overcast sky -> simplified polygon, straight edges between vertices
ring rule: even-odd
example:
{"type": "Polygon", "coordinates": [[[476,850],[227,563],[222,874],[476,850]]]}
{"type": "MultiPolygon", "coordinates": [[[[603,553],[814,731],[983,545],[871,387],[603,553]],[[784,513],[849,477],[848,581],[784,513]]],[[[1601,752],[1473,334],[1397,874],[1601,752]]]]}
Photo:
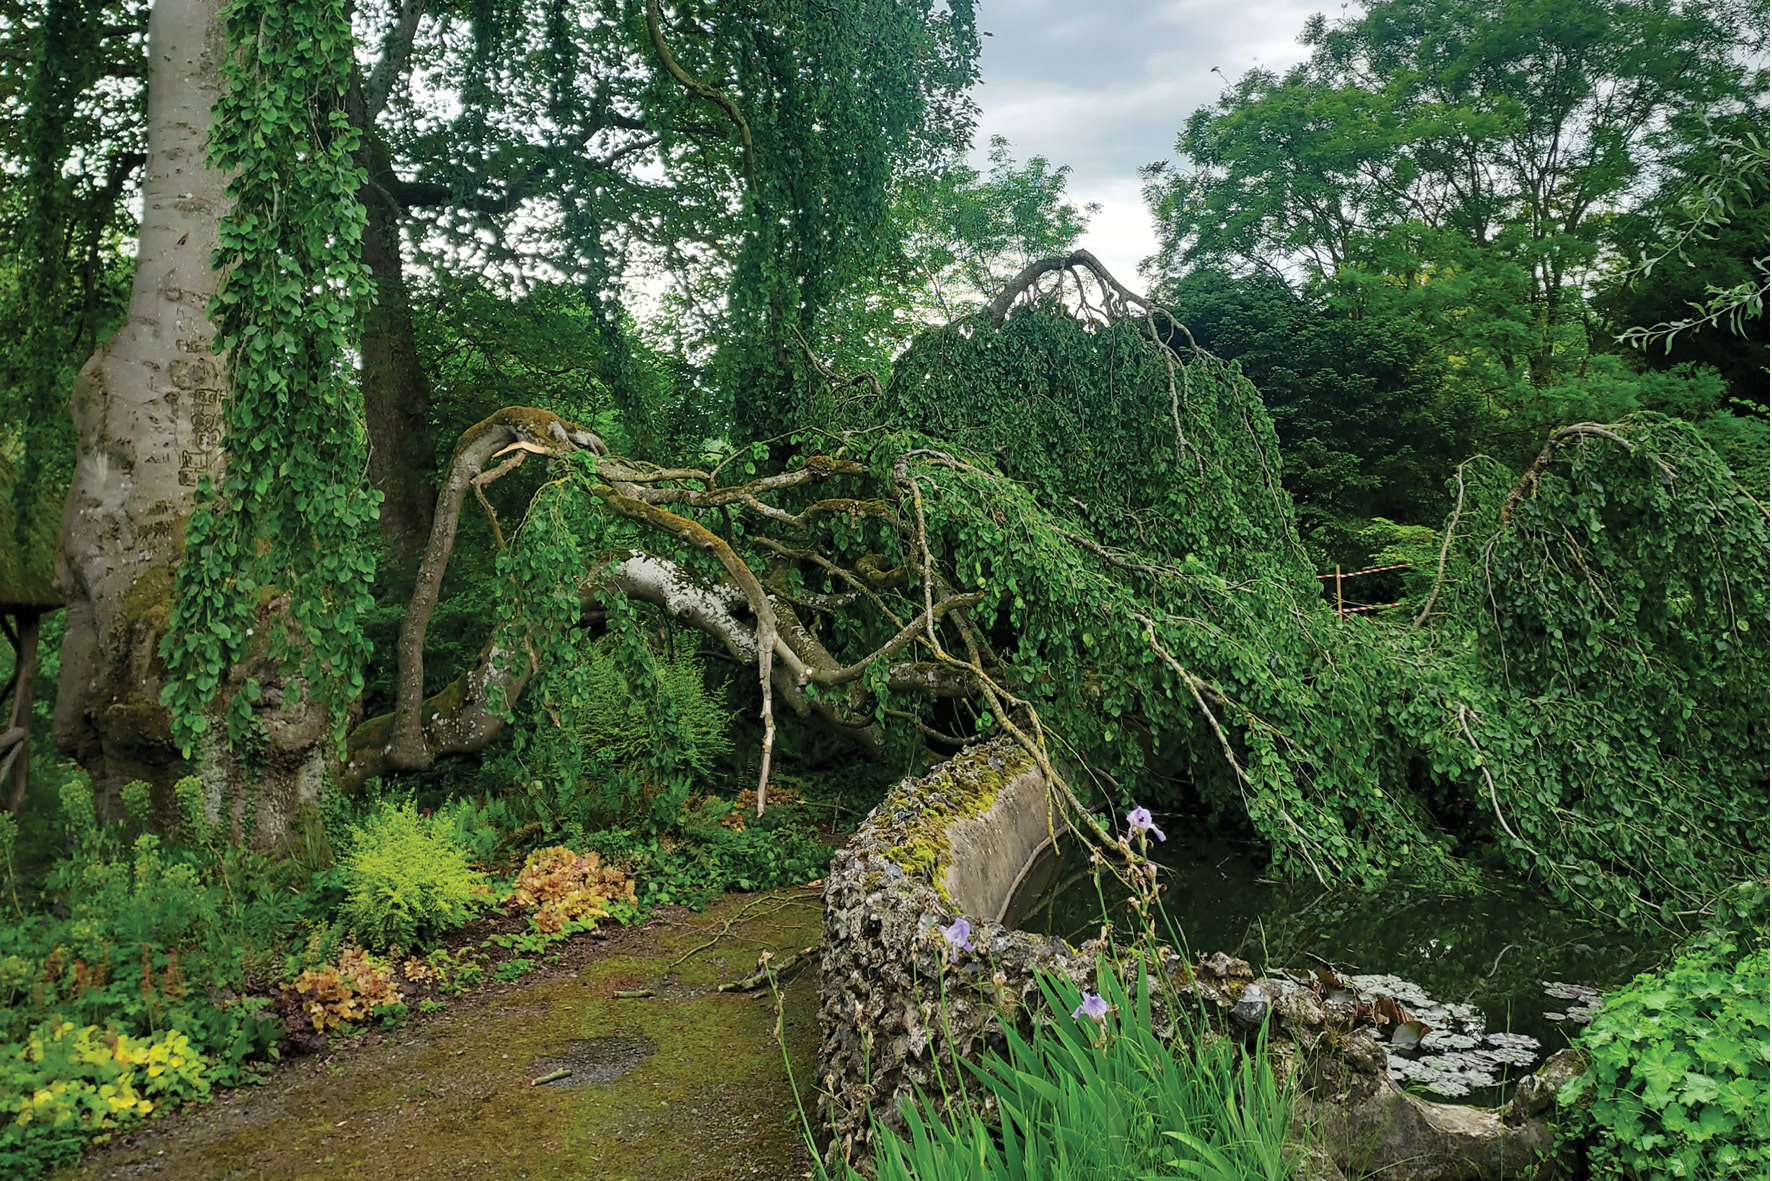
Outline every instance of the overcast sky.
{"type": "Polygon", "coordinates": [[[991,135],[1007,136],[1018,161],[1036,154],[1072,167],[1068,192],[1079,205],[1095,201],[1103,207],[1081,240],[1120,278],[1136,288],[1138,262],[1155,251],[1155,241],[1139,193],[1138,167],[1173,155],[1173,142],[1186,117],[1255,65],[1281,71],[1307,56],[1296,40],[1307,18],[1317,10],[1340,16],[1340,0],[1082,0],[979,0],[979,28],[992,34],[983,40],[981,84],[973,92],[981,108],[974,165],[983,169],[991,135]]]}

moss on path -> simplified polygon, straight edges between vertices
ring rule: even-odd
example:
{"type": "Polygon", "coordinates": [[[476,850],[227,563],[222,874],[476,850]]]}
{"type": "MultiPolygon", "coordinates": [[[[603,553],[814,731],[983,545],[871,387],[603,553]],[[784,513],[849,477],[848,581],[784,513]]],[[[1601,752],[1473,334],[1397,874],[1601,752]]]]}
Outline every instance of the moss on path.
{"type": "MultiPolygon", "coordinates": [[[[281,1179],[350,1177],[352,1181],[547,1178],[631,1181],[801,1177],[809,1166],[792,1089],[773,1032],[777,1012],[770,994],[719,994],[716,985],[750,975],[765,949],[784,955],[817,941],[820,925],[818,894],[801,889],[760,896],[727,896],[699,915],[684,912],[611,937],[570,964],[459,1002],[451,1010],[365,1045],[290,1065],[263,1088],[245,1089],[150,1126],[121,1143],[98,1151],[66,1178],[281,1179]],[[575,1072],[556,1083],[532,1087],[531,1080],[565,1064],[575,1072]],[[616,990],[654,989],[651,998],[617,999],[616,990]]],[[[815,973],[805,971],[786,988],[783,1019],[796,1079],[809,1106],[818,1033],[815,973]]]]}

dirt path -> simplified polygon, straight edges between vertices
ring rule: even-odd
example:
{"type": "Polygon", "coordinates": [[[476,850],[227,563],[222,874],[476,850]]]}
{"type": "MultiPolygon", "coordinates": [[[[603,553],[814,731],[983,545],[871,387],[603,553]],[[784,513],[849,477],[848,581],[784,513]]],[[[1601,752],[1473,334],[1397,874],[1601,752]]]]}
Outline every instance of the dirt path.
{"type": "MultiPolygon", "coordinates": [[[[61,1179],[160,1178],[170,1181],[325,1178],[502,1181],[521,1178],[669,1181],[801,1178],[809,1166],[794,1096],[773,1032],[777,1011],[771,994],[718,994],[715,985],[748,976],[764,949],[784,955],[816,941],[820,923],[818,893],[796,888],[768,895],[727,896],[700,915],[677,910],[639,928],[570,944],[562,963],[454,1003],[448,1011],[281,1068],[266,1086],[227,1093],[212,1103],[159,1121],[118,1143],[96,1151],[61,1179]],[[532,1087],[531,1080],[563,1067],[574,1072],[558,1082],[532,1087]],[[618,1000],[615,991],[647,988],[652,997],[618,1000]]],[[[805,970],[786,987],[782,1018],[801,1098],[809,1107],[818,1034],[815,973],[805,970]]]]}

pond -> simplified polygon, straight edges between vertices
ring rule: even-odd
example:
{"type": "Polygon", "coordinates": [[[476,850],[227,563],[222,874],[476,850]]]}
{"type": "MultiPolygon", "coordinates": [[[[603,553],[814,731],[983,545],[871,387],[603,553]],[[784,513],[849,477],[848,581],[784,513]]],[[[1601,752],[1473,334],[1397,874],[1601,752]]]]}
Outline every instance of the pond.
{"type": "MultiPolygon", "coordinates": [[[[1166,907],[1184,945],[1194,953],[1220,951],[1248,960],[1258,973],[1285,969],[1311,973],[1364,1000],[1388,994],[1426,1028],[1398,1028],[1389,1047],[1393,1077],[1430,1099],[1490,1105],[1505,1103],[1514,1082],[1568,1043],[1596,1010],[1600,993],[1659,963],[1673,945],[1670,936],[1618,929],[1562,911],[1532,887],[1518,884],[1455,894],[1418,886],[1391,886],[1377,891],[1323,890],[1314,882],[1286,883],[1265,876],[1265,854],[1256,846],[1222,839],[1174,837],[1156,848],[1166,907]]],[[[1105,912],[1125,923],[1124,891],[1107,875],[1099,895],[1085,858],[1074,845],[1032,868],[1006,919],[1025,930],[1061,936],[1074,944],[1094,935],[1105,912]]]]}

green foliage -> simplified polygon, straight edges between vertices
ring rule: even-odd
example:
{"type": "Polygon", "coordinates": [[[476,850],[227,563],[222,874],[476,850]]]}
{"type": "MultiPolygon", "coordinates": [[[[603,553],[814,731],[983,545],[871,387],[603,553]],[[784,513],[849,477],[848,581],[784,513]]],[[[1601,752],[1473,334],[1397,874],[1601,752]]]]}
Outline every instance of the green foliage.
{"type": "Polygon", "coordinates": [[[1565,1152],[1577,1145],[1595,1181],[1645,1181],[1649,1178],[1762,1178],[1768,1172],[1768,1047],[1770,1043],[1766,882],[1746,882],[1725,896],[1723,906],[1749,921],[1720,927],[1693,941],[1666,971],[1646,973],[1605,998],[1604,1007],[1579,1040],[1590,1059],[1589,1069],[1558,1096],[1567,1118],[1559,1132],[1565,1152]]]}
{"type": "Polygon", "coordinates": [[[550,509],[546,516],[534,516],[524,525],[522,546],[500,564],[521,572],[533,589],[525,600],[506,603],[515,627],[538,598],[554,613],[548,663],[526,697],[513,746],[516,761],[535,795],[550,795],[550,819],[576,825],[580,833],[613,822],[659,832],[676,825],[693,790],[711,778],[731,748],[732,713],[708,685],[703,665],[686,634],[668,629],[658,635],[645,630],[633,604],[617,592],[604,595],[609,633],[595,640],[574,636],[568,629],[578,616],[577,595],[559,596],[552,581],[558,560],[594,551],[591,542],[550,509]]]}
{"type": "MultiPolygon", "coordinates": [[[[1772,250],[1768,250],[1764,234],[1769,165],[1772,161],[1763,127],[1742,132],[1738,137],[1720,136],[1707,145],[1715,154],[1711,168],[1688,183],[1677,199],[1678,228],[1657,226],[1666,245],[1638,265],[1645,276],[1655,265],[1675,256],[1688,267],[1694,264],[1687,247],[1710,242],[1739,221],[1752,225],[1753,250],[1743,269],[1749,272],[1729,286],[1707,283],[1703,299],[1689,301],[1690,314],[1681,320],[1627,329],[1620,339],[1643,348],[1659,342],[1670,353],[1677,335],[1697,328],[1724,325],[1737,336],[1744,336],[1747,323],[1763,318],[1768,285],[1772,280],[1772,250]]],[[[1755,112],[1763,122],[1764,110],[1755,112]]]]}
{"type": "Polygon", "coordinates": [[[1007,1027],[1008,1055],[990,1055],[981,1067],[965,1063],[978,1082],[977,1093],[995,1098],[996,1127],[973,1114],[942,1119],[925,1109],[907,1111],[907,1136],[882,1135],[875,1149],[875,1175],[883,1181],[1028,1181],[1034,1177],[1060,1181],[1184,1176],[1209,1181],[1283,1181],[1295,1173],[1294,1155],[1288,1146],[1293,1100],[1276,1082],[1261,1042],[1252,1053],[1223,1037],[1197,1032],[1191,1045],[1167,1045],[1150,1032],[1151,999],[1142,991],[1135,1002],[1109,973],[1103,971],[1101,988],[1111,1010],[1101,1022],[1070,1015],[1082,998],[1068,980],[1041,980],[1048,1009],[1030,1041],[1007,1027]]]}
{"type": "MultiPolygon", "coordinates": [[[[1566,903],[1659,922],[1698,908],[1765,855],[1764,802],[1756,793],[1766,735],[1766,516],[1692,427],[1654,414],[1560,440],[1516,496],[1514,474],[1490,460],[1463,464],[1442,587],[1425,628],[1336,618],[1300,540],[1273,430],[1256,391],[1237,369],[1201,351],[1166,354],[1134,317],[1092,325],[1036,308],[1016,312],[1000,329],[970,322],[924,335],[905,353],[882,396],[851,406],[837,452],[858,467],[780,499],[785,516],[704,514],[704,522],[763,567],[783,602],[853,593],[829,567],[780,559],[811,546],[837,567],[878,573],[876,595],[820,617],[819,645],[861,674],[839,703],[856,726],[910,716],[934,732],[987,733],[996,723],[976,702],[931,703],[923,675],[902,675],[871,654],[925,608],[922,544],[927,544],[931,596],[975,595],[964,625],[942,622],[948,652],[978,651],[1019,701],[1013,721],[1025,729],[1036,712],[1054,758],[1108,812],[1135,803],[1202,801],[1214,822],[1248,827],[1285,872],[1369,883],[1397,874],[1457,879],[1459,853],[1494,856],[1543,880],[1566,903]]],[[[608,552],[646,548],[715,583],[725,577],[704,552],[610,515],[592,456],[559,460],[500,565],[511,579],[501,649],[519,651],[521,634],[545,637],[544,666],[576,656],[566,638],[581,614],[579,573],[608,552]]],[[[631,687],[653,683],[633,603],[606,589],[601,599],[631,687]]],[[[770,471],[769,448],[733,455],[734,480],[770,471]]],[[[816,433],[785,466],[830,464],[809,452],[834,441],[816,433]]],[[[539,708],[529,729],[538,742],[561,729],[539,708]]],[[[1417,559],[1438,548],[1415,537],[1417,559]]]]}
{"type": "Polygon", "coordinates": [[[253,731],[254,708],[270,685],[256,674],[231,682],[235,668],[250,659],[283,684],[286,711],[311,694],[342,737],[347,705],[361,695],[367,647],[362,631],[375,564],[363,530],[374,518],[378,494],[362,487],[367,449],[358,396],[343,359],[356,342],[356,307],[367,295],[367,271],[357,256],[365,214],[355,195],[365,178],[353,155],[358,141],[343,104],[355,65],[348,7],[337,0],[233,0],[224,11],[228,47],[209,147],[209,165],[231,174],[215,263],[225,276],[210,311],[218,327],[214,348],[228,357],[228,395],[224,408],[225,474],[190,518],[163,655],[171,672],[162,699],[173,711],[175,738],[187,755],[209,727],[208,708],[227,687],[227,739],[238,745],[253,731]]]}
{"type": "Polygon", "coordinates": [[[439,817],[421,817],[409,799],[397,804],[385,800],[351,831],[349,851],[340,863],[348,896],[340,910],[340,918],[366,945],[379,950],[395,944],[407,948],[420,947],[441,932],[465,924],[490,893],[484,875],[470,867],[465,850],[453,841],[453,825],[439,817]]]}
{"type": "Polygon", "coordinates": [[[492,978],[495,982],[508,982],[516,980],[530,971],[536,966],[534,961],[527,958],[518,957],[500,963],[494,970],[492,978]]]}
{"type": "MultiPolygon", "coordinates": [[[[1753,168],[1754,156],[1764,157],[1766,113],[1763,107],[1734,116],[1708,117],[1695,128],[1682,128],[1685,145],[1662,175],[1658,189],[1647,202],[1617,219],[1621,266],[1599,286],[1594,302],[1610,333],[1627,342],[1638,338],[1646,346],[1641,360],[1655,370],[1700,364],[1715,368],[1728,382],[1731,397],[1741,406],[1766,409],[1768,352],[1762,312],[1751,311],[1756,277],[1763,283],[1768,250],[1769,188],[1766,168],[1753,168]],[[1721,296],[1723,317],[1708,323],[1707,305],[1721,296]]],[[[1763,416],[1758,431],[1765,437],[1763,416]]]]}
{"type": "Polygon", "coordinates": [[[608,862],[630,866],[642,910],[668,905],[685,905],[697,909],[729,890],[762,891],[803,883],[823,876],[832,852],[815,832],[794,816],[792,806],[776,806],[738,832],[717,825],[721,807],[703,807],[703,823],[689,823],[687,833],[674,837],[643,836],[629,829],[612,829],[590,834],[585,842],[608,862]]]}
{"type": "MultiPolygon", "coordinates": [[[[770,0],[737,8],[711,4],[702,10],[713,25],[708,38],[668,38],[683,68],[695,78],[717,78],[743,113],[754,148],[726,165],[744,178],[743,213],[732,224],[738,244],[728,280],[713,371],[719,388],[731,398],[736,439],[770,438],[794,426],[805,367],[789,329],[816,338],[823,312],[846,290],[871,283],[894,242],[889,205],[893,178],[932,155],[965,142],[973,111],[963,92],[975,78],[979,39],[972,0],[904,4],[870,0],[830,10],[787,0],[770,0]],[[848,85],[804,84],[805,62],[816,62],[822,79],[848,79],[848,85]]],[[[704,149],[688,140],[667,144],[666,160],[704,149]]],[[[683,89],[671,101],[705,111],[707,102],[683,89]]]]}
{"type": "Polygon", "coordinates": [[[669,655],[655,655],[648,646],[639,664],[638,683],[630,683],[611,641],[589,645],[583,665],[582,694],[568,704],[569,715],[576,724],[576,738],[592,759],[623,771],[645,766],[665,775],[680,773],[701,777],[711,774],[718,759],[731,750],[731,715],[708,688],[701,661],[688,649],[669,655]],[[659,719],[668,719],[675,724],[661,727],[659,719]]]}
{"type": "Polygon", "coordinates": [[[1619,216],[1706,137],[1709,119],[1740,118],[1763,127],[1764,71],[1749,67],[1763,32],[1750,9],[1637,0],[1368,0],[1337,21],[1315,16],[1303,32],[1311,57],[1281,77],[1258,68],[1191,115],[1176,142],[1183,166],[1148,170],[1146,197],[1159,224],[1159,269],[1171,280],[1195,265],[1288,276],[1313,299],[1329,299],[1354,320],[1375,319],[1382,335],[1398,323],[1428,337],[1448,388],[1426,404],[1479,402],[1497,417],[1491,428],[1513,449],[1530,450],[1547,426],[1612,418],[1547,393],[1584,384],[1590,359],[1615,348],[1612,332],[1601,331],[1587,304],[1596,280],[1611,269],[1632,218],[1619,216]]]}
{"type": "MultiPolygon", "coordinates": [[[[956,587],[980,589],[986,599],[971,613],[1047,726],[1063,735],[1067,758],[1147,800],[1179,780],[1216,812],[1250,824],[1288,870],[1375,880],[1400,869],[1444,873],[1446,843],[1408,792],[1400,754],[1372,730],[1387,678],[1380,651],[1351,641],[1326,609],[1298,535],[1269,416],[1246,377],[1207,354],[1181,354],[1172,373],[1137,321],[1094,330],[1069,318],[1031,312],[1012,316],[1000,331],[950,329],[923,337],[903,357],[877,414],[919,433],[886,438],[872,460],[885,468],[906,448],[951,447],[975,467],[949,471],[938,459],[912,459],[906,474],[934,485],[924,504],[931,544],[956,587]],[[1238,753],[1241,773],[1231,767],[1189,687],[1146,641],[1146,618],[1156,642],[1223,696],[1217,713],[1238,753]]],[[[852,540],[838,532],[838,553],[875,549],[898,562],[909,558],[865,528],[852,540]]]]}
{"type": "Polygon", "coordinates": [[[96,1136],[135,1125],[163,1106],[208,1098],[211,1082],[207,1062],[184,1033],[172,1029],[139,1040],[94,1026],[79,1027],[56,1018],[33,1029],[24,1041],[0,1048],[0,1168],[21,1181],[77,1159],[87,1143],[96,1136]]]}
{"type": "Polygon", "coordinates": [[[60,809],[64,830],[69,841],[75,847],[85,846],[97,836],[98,832],[94,799],[90,783],[83,775],[73,775],[65,780],[60,791],[60,809]]]}
{"type": "Polygon", "coordinates": [[[117,0],[49,0],[7,13],[7,59],[0,82],[9,113],[0,146],[0,341],[0,418],[8,425],[0,435],[0,522],[7,543],[0,555],[0,583],[9,601],[54,603],[53,564],[61,502],[73,469],[75,435],[65,406],[74,374],[122,312],[132,267],[126,240],[134,219],[126,201],[144,157],[141,127],[144,88],[131,78],[140,76],[146,36],[106,36],[106,27],[119,21],[117,0]]]}
{"type": "Polygon", "coordinates": [[[19,903],[17,894],[18,872],[14,859],[14,851],[17,844],[19,829],[17,822],[10,812],[0,813],[0,870],[3,870],[15,913],[22,918],[22,909],[19,903]]]}
{"type": "Polygon", "coordinates": [[[1466,465],[1466,514],[1447,567],[1448,613],[1429,655],[1435,666],[1407,679],[1393,711],[1403,730],[1419,734],[1435,774],[1473,775],[1475,750],[1495,786],[1474,796],[1512,824],[1500,843],[1514,866],[1541,874],[1560,895],[1621,917],[1640,913],[1671,923],[1676,910],[1702,910],[1730,884],[1758,872],[1767,854],[1764,792],[1767,680],[1767,519],[1694,427],[1649,414],[1620,427],[1622,441],[1582,436],[1568,441],[1501,519],[1516,477],[1496,464],[1466,465]],[[1464,734],[1453,703],[1468,706],[1464,734]]]}
{"type": "Polygon", "coordinates": [[[1349,307],[1320,290],[1297,291],[1269,271],[1242,277],[1217,270],[1197,269],[1157,289],[1157,299],[1188,327],[1198,345],[1237,365],[1257,388],[1271,416],[1284,460],[1284,481],[1298,506],[1301,530],[1308,543],[1331,563],[1358,564],[1363,556],[1356,535],[1374,517],[1417,525],[1439,524],[1450,507],[1444,488],[1446,472],[1473,452],[1492,422],[1483,400],[1452,378],[1456,368],[1436,352],[1433,329],[1423,319],[1380,306],[1349,307]]]}
{"type": "MultiPolygon", "coordinates": [[[[991,137],[988,172],[980,176],[957,150],[933,167],[909,169],[896,180],[892,212],[903,258],[880,266],[878,275],[843,292],[831,305],[814,346],[830,357],[834,369],[845,373],[872,372],[884,380],[894,358],[917,332],[948,322],[976,303],[986,302],[1026,264],[1071,251],[1099,206],[1076,206],[1066,192],[1071,169],[1037,154],[1018,164],[1005,137],[991,137]]],[[[819,412],[811,409],[805,420],[818,421],[819,412]]]]}
{"type": "MultiPolygon", "coordinates": [[[[250,1079],[282,1030],[264,1011],[266,1000],[238,995],[280,957],[279,945],[299,923],[289,887],[300,869],[277,866],[262,856],[213,838],[176,846],[149,832],[125,842],[124,826],[97,824],[90,787],[77,776],[62,785],[64,850],[43,881],[40,905],[0,925],[0,1167],[22,1176],[74,1157],[93,1136],[129,1126],[162,1104],[204,1097],[211,1085],[237,1085],[250,1079]]],[[[179,786],[186,800],[201,789],[193,780],[179,786]]]]}

